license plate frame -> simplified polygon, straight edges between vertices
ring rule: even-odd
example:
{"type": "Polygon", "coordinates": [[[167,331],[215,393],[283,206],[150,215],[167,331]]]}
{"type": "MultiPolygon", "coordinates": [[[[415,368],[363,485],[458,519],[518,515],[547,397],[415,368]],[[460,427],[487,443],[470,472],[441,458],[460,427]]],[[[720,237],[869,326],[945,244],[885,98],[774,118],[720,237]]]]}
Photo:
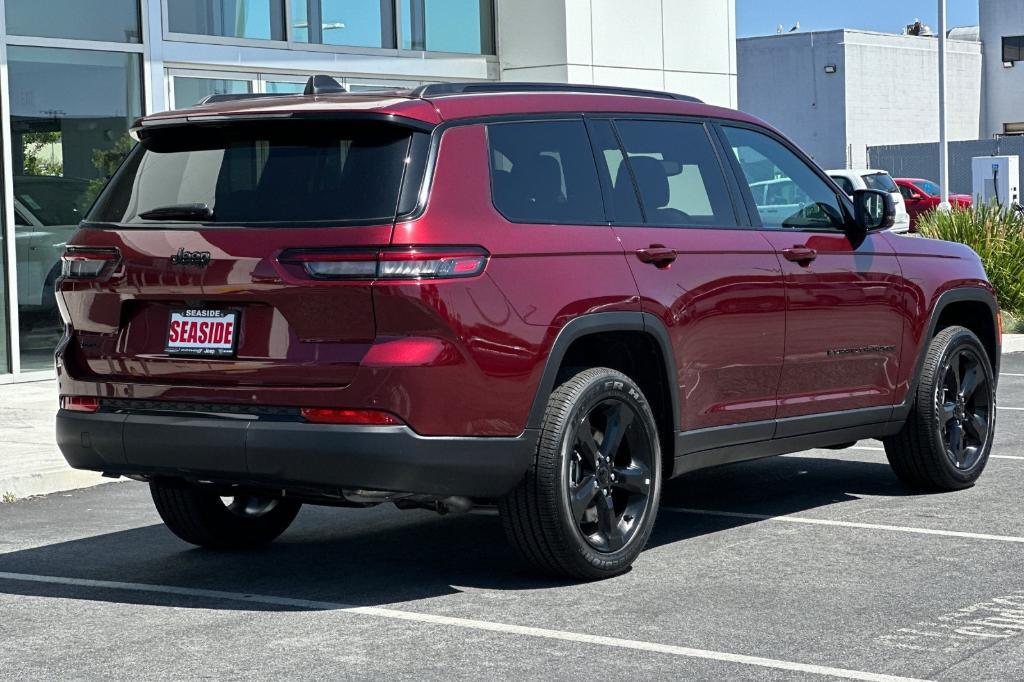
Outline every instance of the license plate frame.
{"type": "Polygon", "coordinates": [[[167,330],[165,337],[164,352],[168,355],[177,356],[211,358],[231,358],[236,357],[240,332],[241,311],[236,309],[211,308],[185,308],[173,309],[169,312],[167,330]],[[227,330],[221,327],[220,337],[216,327],[208,327],[204,330],[201,326],[203,322],[231,323],[227,330]],[[222,334],[226,331],[229,337],[225,341],[222,334]],[[195,333],[195,341],[188,341],[195,333]],[[179,325],[176,331],[174,327],[176,321],[179,325]],[[177,331],[173,340],[171,335],[177,331]],[[205,338],[201,343],[198,338],[205,338]]]}

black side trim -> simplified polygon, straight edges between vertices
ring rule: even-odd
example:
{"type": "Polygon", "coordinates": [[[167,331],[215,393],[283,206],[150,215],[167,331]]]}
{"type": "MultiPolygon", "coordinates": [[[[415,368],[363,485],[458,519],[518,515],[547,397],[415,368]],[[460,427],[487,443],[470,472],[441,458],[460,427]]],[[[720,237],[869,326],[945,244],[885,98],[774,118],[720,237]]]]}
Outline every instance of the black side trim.
{"type": "MultiPolygon", "coordinates": [[[[940,295],[932,308],[927,331],[920,341],[917,358],[909,383],[907,395],[902,403],[894,406],[891,418],[901,422],[907,418],[914,401],[920,376],[927,352],[928,344],[935,335],[938,322],[944,309],[952,303],[968,301],[985,303],[989,308],[992,315],[993,329],[999,330],[998,318],[999,312],[998,304],[991,292],[981,287],[964,287],[947,291],[940,295]]],[[[992,368],[995,380],[998,381],[1001,352],[1001,339],[997,335],[995,342],[995,361],[992,368]]]]}
{"type": "Polygon", "coordinates": [[[852,410],[808,415],[778,419],[774,437],[776,439],[828,432],[836,430],[885,423],[890,419],[892,406],[884,406],[856,409],[852,410]]]}
{"type": "Polygon", "coordinates": [[[679,431],[679,390],[675,360],[669,335],[662,322],[652,314],[639,312],[610,312],[583,315],[570,321],[558,333],[550,351],[531,409],[527,425],[527,429],[539,429],[543,420],[544,411],[550,394],[554,389],[560,367],[567,350],[574,341],[587,335],[613,331],[639,331],[650,335],[658,344],[665,364],[668,384],[670,388],[671,407],[673,416],[672,431],[679,431]]]}
{"type": "Polygon", "coordinates": [[[770,440],[774,436],[776,425],[774,419],[733,425],[727,425],[684,431],[677,434],[676,439],[676,456],[718,448],[770,440]]]}
{"type": "Polygon", "coordinates": [[[675,458],[672,476],[710,467],[801,451],[812,448],[822,448],[867,438],[879,438],[894,434],[901,428],[902,422],[887,422],[879,424],[870,424],[782,438],[778,438],[749,444],[731,445],[679,456],[675,458]]]}
{"type": "MultiPolygon", "coordinates": [[[[755,450],[774,441],[787,441],[795,438],[808,439],[809,447],[824,447],[843,442],[835,440],[834,434],[839,431],[864,428],[873,429],[872,433],[879,431],[889,420],[892,406],[883,406],[852,410],[720,426],[681,432],[677,434],[676,445],[677,464],[680,457],[687,459],[701,455],[694,461],[700,461],[705,452],[717,452],[737,446],[755,450]]],[[[689,465],[683,470],[691,470],[701,467],[689,465]]]]}

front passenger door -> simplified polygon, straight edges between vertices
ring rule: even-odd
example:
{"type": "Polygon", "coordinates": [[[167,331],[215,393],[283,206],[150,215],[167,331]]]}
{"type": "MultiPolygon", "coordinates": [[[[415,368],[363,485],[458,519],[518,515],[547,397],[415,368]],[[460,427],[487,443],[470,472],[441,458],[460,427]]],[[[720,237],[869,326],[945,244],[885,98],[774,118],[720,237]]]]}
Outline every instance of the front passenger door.
{"type": "Polygon", "coordinates": [[[778,137],[753,127],[724,125],[720,128],[732,153],[732,162],[748,185],[755,186],[768,180],[792,185],[794,207],[785,216],[758,204],[753,195],[748,197],[754,218],[762,223],[763,233],[776,249],[784,275],[787,311],[784,358],[779,393],[777,437],[844,426],[833,417],[811,421],[792,418],[863,409],[863,422],[885,421],[895,397],[902,326],[902,273],[893,249],[883,233],[858,234],[847,230],[851,220],[848,206],[820,173],[778,137]]]}

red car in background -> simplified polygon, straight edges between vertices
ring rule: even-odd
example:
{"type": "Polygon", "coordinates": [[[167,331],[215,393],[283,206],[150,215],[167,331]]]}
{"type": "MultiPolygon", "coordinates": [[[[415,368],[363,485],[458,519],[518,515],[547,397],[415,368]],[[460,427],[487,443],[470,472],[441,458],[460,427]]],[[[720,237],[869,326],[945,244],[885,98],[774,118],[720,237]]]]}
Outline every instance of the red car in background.
{"type": "MultiPolygon", "coordinates": [[[[935,209],[941,201],[941,188],[938,184],[928,180],[916,178],[896,178],[895,181],[905,200],[907,210],[911,220],[911,230],[916,231],[918,217],[922,214],[935,209]]],[[[949,199],[951,206],[959,208],[966,208],[972,206],[972,199],[970,195],[958,194],[950,194],[949,199]]]]}

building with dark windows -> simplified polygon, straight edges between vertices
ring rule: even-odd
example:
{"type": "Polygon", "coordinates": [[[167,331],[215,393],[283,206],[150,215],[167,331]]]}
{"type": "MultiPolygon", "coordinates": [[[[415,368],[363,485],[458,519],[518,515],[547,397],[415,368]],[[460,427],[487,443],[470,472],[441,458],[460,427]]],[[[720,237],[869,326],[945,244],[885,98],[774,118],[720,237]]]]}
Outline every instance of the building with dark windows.
{"type": "Polygon", "coordinates": [[[52,353],[63,332],[52,294],[63,246],[105,182],[134,143],[127,133],[134,119],[143,114],[189,106],[214,93],[300,93],[310,73],[329,73],[353,91],[463,80],[520,80],[586,83],[654,88],[689,93],[716,105],[736,106],[735,0],[690,0],[684,2],[597,0],[0,0],[0,128],[3,151],[3,199],[0,219],[0,382],[52,376],[52,353]]]}
{"type": "Polygon", "coordinates": [[[979,3],[980,36],[984,46],[984,69],[982,110],[983,124],[982,137],[1005,135],[1024,135],[1024,0],[985,0],[979,3]]]}

